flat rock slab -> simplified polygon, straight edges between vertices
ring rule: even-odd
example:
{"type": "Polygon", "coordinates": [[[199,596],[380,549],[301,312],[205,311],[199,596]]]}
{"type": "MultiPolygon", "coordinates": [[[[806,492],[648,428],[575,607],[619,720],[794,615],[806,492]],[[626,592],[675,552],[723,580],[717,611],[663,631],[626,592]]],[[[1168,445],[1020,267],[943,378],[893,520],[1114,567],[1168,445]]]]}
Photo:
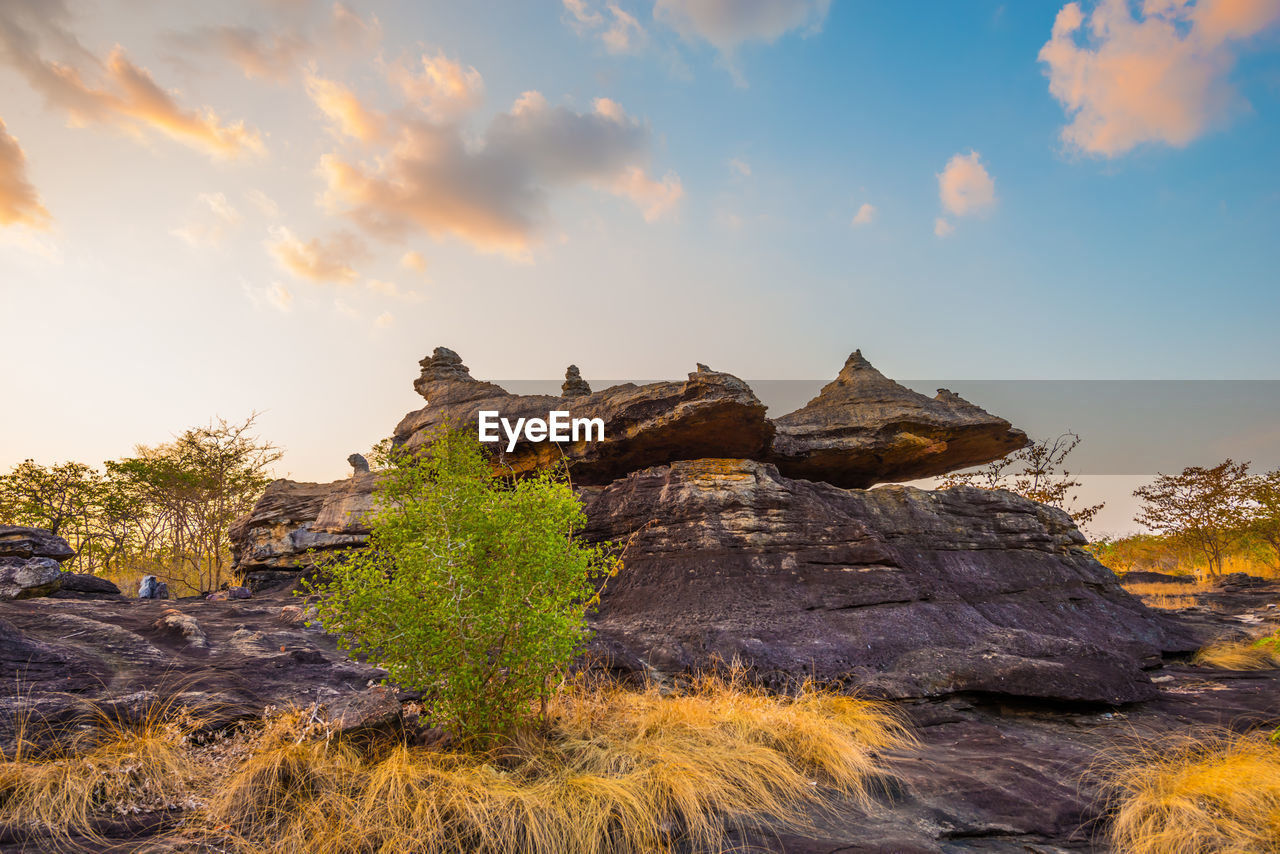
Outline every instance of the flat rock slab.
{"type": "Polygon", "coordinates": [[[53,722],[73,720],[85,710],[82,702],[132,698],[140,713],[147,704],[175,695],[210,715],[210,726],[260,714],[266,706],[329,704],[363,691],[384,672],[349,658],[338,650],[335,639],[281,612],[297,600],[285,589],[246,600],[202,601],[31,599],[6,604],[0,614],[0,681],[22,689],[0,698],[0,749],[9,749],[21,710],[53,722]]]}

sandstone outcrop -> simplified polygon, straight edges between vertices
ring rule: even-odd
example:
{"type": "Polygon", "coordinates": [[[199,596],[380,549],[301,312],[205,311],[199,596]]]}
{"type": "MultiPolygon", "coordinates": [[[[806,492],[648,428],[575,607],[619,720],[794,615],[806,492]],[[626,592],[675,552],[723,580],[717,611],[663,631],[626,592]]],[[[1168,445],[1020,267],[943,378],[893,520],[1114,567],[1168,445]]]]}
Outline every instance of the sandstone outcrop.
{"type": "Polygon", "coordinates": [[[0,525],[0,601],[46,596],[55,593],[60,588],[64,576],[60,563],[76,555],[66,540],[46,530],[23,526],[0,525]]]}
{"type": "Polygon", "coordinates": [[[933,492],[898,485],[857,491],[784,477],[771,465],[745,460],[699,460],[652,468],[585,493],[588,540],[628,540],[624,570],[607,584],[595,621],[597,651],[609,655],[615,668],[668,675],[704,667],[717,660],[742,662],[766,680],[787,681],[807,677],[853,684],[891,698],[975,692],[1077,701],[1120,703],[1149,698],[1155,689],[1143,670],[1166,652],[1190,651],[1198,642],[1124,591],[1113,574],[1081,548],[1085,540],[1065,513],[1006,492],[963,487],[933,492]]]}
{"type": "MultiPolygon", "coordinates": [[[[606,441],[558,444],[523,441],[496,461],[517,474],[565,458],[586,506],[588,541],[629,541],[624,572],[609,582],[596,617],[596,649],[618,669],[668,676],[736,658],[767,682],[810,677],[853,684],[892,698],[974,693],[1121,704],[1151,696],[1153,687],[1144,671],[1165,653],[1192,650],[1197,641],[1123,591],[1113,574],[1083,550],[1084,539],[1066,514],[1007,493],[965,488],[931,492],[897,486],[862,488],[886,479],[923,477],[995,459],[1028,442],[1022,432],[944,389],[932,400],[887,379],[855,351],[835,380],[805,407],[772,421],[745,382],[702,364],[683,382],[615,386],[593,393],[571,365],[560,397],[510,394],[497,385],[474,379],[456,352],[438,347],[414,384],[429,405],[403,418],[393,438],[402,449],[421,450],[439,425],[475,426],[480,410],[498,410],[504,418],[543,417],[554,408],[605,421],[606,441]]],[[[359,473],[331,484],[276,483],[231,533],[238,566],[258,588],[314,561],[310,553],[355,548],[366,542],[378,473],[359,473]]]]}
{"type": "Polygon", "coordinates": [[[436,430],[444,425],[476,431],[480,411],[498,411],[513,423],[519,418],[545,418],[553,410],[569,410],[574,418],[600,419],[604,426],[602,441],[532,442],[522,438],[510,452],[504,435],[494,446],[497,463],[517,476],[565,460],[576,484],[604,484],[631,471],[676,460],[721,455],[757,457],[765,454],[774,429],[765,417],[765,408],[745,382],[727,373],[694,371],[685,382],[661,382],[639,386],[628,383],[592,393],[573,368],[566,374],[565,396],[513,395],[494,384],[475,380],[455,352],[438,347],[432,357],[423,360],[421,374],[413,386],[429,401],[427,406],[404,417],[394,431],[393,443],[410,451],[427,446],[436,430]]]}
{"type": "Polygon", "coordinates": [[[769,459],[785,475],[851,488],[865,488],[880,482],[917,480],[996,460],[1028,444],[1028,437],[1005,420],[994,416],[946,389],[939,389],[936,398],[928,398],[885,377],[855,350],[833,382],[803,408],[773,420],[776,430],[769,459]]]}

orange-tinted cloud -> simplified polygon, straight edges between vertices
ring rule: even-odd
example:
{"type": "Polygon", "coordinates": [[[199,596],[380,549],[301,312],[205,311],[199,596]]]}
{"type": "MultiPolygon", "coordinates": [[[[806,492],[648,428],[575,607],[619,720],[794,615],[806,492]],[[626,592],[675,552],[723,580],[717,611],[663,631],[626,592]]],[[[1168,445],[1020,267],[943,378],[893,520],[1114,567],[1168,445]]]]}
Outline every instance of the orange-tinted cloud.
{"type": "Polygon", "coordinates": [[[599,38],[608,52],[616,54],[635,53],[647,43],[648,34],[636,17],[620,7],[616,2],[604,2],[603,9],[608,12],[608,17],[587,0],[562,0],[570,25],[581,35],[593,34],[599,38]]]}
{"type": "Polygon", "coordinates": [[[272,238],[265,243],[267,248],[281,268],[299,278],[317,282],[333,282],[350,283],[359,277],[353,265],[366,257],[368,253],[363,243],[351,233],[340,232],[326,239],[317,238],[304,242],[286,227],[281,226],[271,229],[272,238]]]}
{"type": "Polygon", "coordinates": [[[388,71],[389,79],[401,89],[407,99],[437,121],[454,121],[480,105],[484,95],[483,79],[475,67],[463,67],[461,63],[450,59],[441,53],[433,55],[423,54],[420,58],[420,67],[416,68],[403,62],[393,64],[388,71]]]}
{"type": "Polygon", "coordinates": [[[330,120],[338,131],[347,136],[366,142],[371,142],[382,137],[387,120],[384,115],[367,107],[348,89],[339,83],[321,78],[309,73],[306,79],[306,89],[312,100],[330,120]]]}
{"type": "Polygon", "coordinates": [[[147,70],[134,64],[121,46],[114,47],[103,64],[86,51],[64,26],[65,11],[58,2],[40,3],[18,1],[0,6],[0,59],[20,72],[50,105],[65,110],[74,125],[100,124],[113,126],[139,138],[153,131],[220,159],[263,151],[260,135],[240,122],[223,122],[210,106],[192,110],[179,105],[173,94],[159,86],[147,70]],[[53,43],[79,60],[79,64],[50,60],[40,53],[45,41],[53,43]],[[96,81],[88,81],[82,68],[92,71],[96,81]]]}
{"type": "Polygon", "coordinates": [[[8,133],[4,122],[0,119],[0,226],[21,225],[37,228],[47,227],[51,218],[26,174],[26,156],[17,139],[8,133]]]}
{"type": "Polygon", "coordinates": [[[578,112],[563,106],[551,106],[538,92],[527,92],[507,112],[498,114],[478,139],[467,139],[456,124],[440,124],[412,117],[401,119],[390,148],[372,163],[352,160],[336,152],[323,156],[319,169],[328,186],[324,199],[330,210],[347,215],[369,233],[399,241],[418,229],[436,237],[454,236],[479,249],[518,255],[528,249],[538,228],[549,220],[548,197],[553,190],[585,183],[636,201],[648,219],[669,211],[683,193],[678,176],[671,174],[658,181],[644,175],[652,135],[647,127],[609,99],[598,99],[589,112],[578,112]]]}
{"type": "Polygon", "coordinates": [[[855,227],[863,226],[871,224],[875,219],[877,212],[875,206],[869,203],[863,203],[857,210],[852,220],[851,225],[855,227]]]}
{"type": "Polygon", "coordinates": [[[1078,2],[1068,3],[1057,15],[1051,37],[1038,54],[1045,66],[1051,93],[1061,102],[1070,119],[1061,138],[1075,150],[1108,157],[1118,156],[1145,142],[1159,142],[1182,147],[1226,119],[1240,100],[1228,79],[1240,41],[1253,37],[1280,21],[1280,0],[1147,0],[1135,14],[1127,0],[1102,0],[1087,14],[1078,2]]]}
{"type": "Polygon", "coordinates": [[[981,161],[980,153],[971,150],[967,155],[956,154],[948,162],[943,171],[937,175],[940,200],[945,211],[956,216],[984,213],[995,204],[995,186],[994,181],[981,161]]]}

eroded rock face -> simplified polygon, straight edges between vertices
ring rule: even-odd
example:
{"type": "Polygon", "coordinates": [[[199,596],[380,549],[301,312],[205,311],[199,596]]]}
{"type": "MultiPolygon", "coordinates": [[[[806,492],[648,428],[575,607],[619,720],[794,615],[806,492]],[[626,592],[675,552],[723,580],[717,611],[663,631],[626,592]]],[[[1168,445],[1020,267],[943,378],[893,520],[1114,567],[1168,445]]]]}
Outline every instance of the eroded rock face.
{"type": "Polygon", "coordinates": [[[964,487],[934,492],[899,486],[854,491],[782,476],[772,464],[725,459],[682,462],[637,472],[606,487],[586,491],[589,540],[630,540],[623,572],[609,582],[596,617],[597,647],[623,669],[677,673],[737,658],[767,680],[842,680],[893,698],[976,692],[1078,701],[1127,702],[1151,697],[1155,689],[1142,670],[1163,652],[1195,649],[1196,641],[1122,590],[1113,574],[1080,548],[1085,540],[1065,513],[1008,493],[964,487]]]}
{"type": "Polygon", "coordinates": [[[803,408],[773,420],[776,430],[769,459],[786,476],[825,482],[848,488],[865,488],[881,482],[912,480],[935,476],[998,459],[1028,444],[1028,437],[1005,420],[994,416],[944,388],[932,400],[887,378],[855,350],[833,382],[803,408]]]}
{"type": "Polygon", "coordinates": [[[413,386],[429,401],[427,406],[404,417],[393,434],[395,444],[410,451],[429,445],[435,431],[444,425],[476,431],[480,411],[496,411],[514,424],[518,418],[546,418],[552,410],[569,410],[573,418],[600,419],[604,425],[604,440],[559,443],[519,441],[509,453],[505,436],[494,447],[498,464],[519,476],[565,460],[576,484],[604,484],[631,471],[676,460],[728,455],[753,458],[765,455],[774,430],[761,403],[745,382],[729,374],[702,370],[689,374],[688,381],[617,385],[594,393],[579,379],[567,374],[564,397],[541,395],[512,395],[495,384],[474,380],[455,352],[438,347],[433,356],[422,361],[423,371],[413,386]]]}
{"type": "Polygon", "coordinates": [[[66,540],[46,530],[24,526],[0,525],[0,558],[25,558],[40,557],[49,558],[60,562],[74,557],[75,553],[66,540]]]}
{"type": "Polygon", "coordinates": [[[280,479],[269,485],[251,514],[236,522],[229,531],[235,567],[246,574],[251,586],[258,586],[293,575],[313,562],[311,550],[324,551],[364,546],[368,531],[354,523],[349,532],[329,532],[317,526],[327,503],[344,501],[355,484],[367,484],[366,500],[371,503],[373,475],[365,474],[330,483],[303,483],[280,479]]]}

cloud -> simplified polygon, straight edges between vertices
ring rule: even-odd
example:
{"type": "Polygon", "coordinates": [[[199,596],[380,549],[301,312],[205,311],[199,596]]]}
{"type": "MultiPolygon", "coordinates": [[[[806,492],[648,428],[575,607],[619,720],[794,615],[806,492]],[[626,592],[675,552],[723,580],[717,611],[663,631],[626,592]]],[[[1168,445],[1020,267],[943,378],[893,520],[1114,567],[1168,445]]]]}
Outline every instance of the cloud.
{"type": "Polygon", "coordinates": [[[17,139],[8,133],[4,122],[0,119],[0,226],[21,225],[41,229],[45,228],[51,223],[51,217],[41,201],[38,193],[27,177],[25,154],[17,139]]]}
{"type": "Polygon", "coordinates": [[[1057,14],[1050,39],[1039,52],[1053,96],[1061,103],[1070,121],[1062,130],[1062,138],[1069,147],[1095,156],[1116,157],[1143,143],[1156,142],[1181,148],[1225,120],[1242,102],[1228,80],[1241,43],[1280,21],[1280,2],[1270,0],[1147,0],[1135,11],[1126,0],[1101,0],[1088,14],[1079,3],[1068,3],[1057,14]]]}
{"type": "Polygon", "coordinates": [[[158,85],[149,71],[134,64],[121,46],[116,46],[103,62],[83,48],[65,25],[66,15],[63,5],[54,0],[44,3],[16,0],[0,5],[0,60],[17,70],[50,105],[65,111],[74,126],[98,124],[114,127],[140,139],[151,133],[158,133],[216,158],[231,158],[264,151],[260,135],[242,122],[225,122],[208,106],[193,110],[180,105],[172,93],[158,85]],[[76,59],[59,61],[49,59],[41,52],[49,42],[76,59]]]}
{"type": "Polygon", "coordinates": [[[193,219],[179,227],[172,230],[171,234],[180,238],[192,246],[213,245],[219,244],[225,236],[242,222],[243,217],[228,201],[223,192],[198,194],[197,200],[207,209],[207,213],[200,219],[193,219]]]}
{"type": "Polygon", "coordinates": [[[306,90],[311,99],[330,120],[335,130],[349,137],[371,143],[383,136],[387,121],[386,116],[365,106],[350,90],[341,84],[308,73],[306,80],[306,90]]]}
{"type": "Polygon", "coordinates": [[[394,282],[370,279],[366,283],[366,287],[370,290],[381,295],[411,302],[417,302],[422,300],[421,295],[414,291],[401,291],[394,282]]]}
{"type": "Polygon", "coordinates": [[[617,2],[606,2],[603,7],[608,17],[587,0],[562,0],[565,9],[569,16],[571,26],[581,35],[593,35],[599,38],[607,51],[614,54],[636,53],[648,42],[648,34],[636,17],[620,7],[617,2]]]}
{"type": "Polygon", "coordinates": [[[392,65],[388,71],[389,78],[409,100],[438,122],[454,121],[477,107],[484,98],[484,85],[482,77],[474,67],[464,67],[458,62],[438,53],[433,56],[423,54],[420,58],[421,70],[416,70],[401,61],[392,65]]]}
{"type": "Polygon", "coordinates": [[[934,234],[939,237],[945,237],[951,235],[954,231],[954,227],[949,221],[941,217],[935,218],[934,229],[934,234]]]}
{"type": "Polygon", "coordinates": [[[437,238],[453,236],[480,250],[522,255],[549,219],[548,198],[553,191],[578,185],[590,186],[633,200],[650,220],[670,211],[684,191],[673,172],[656,181],[644,173],[651,145],[651,130],[611,99],[597,99],[590,111],[580,112],[565,106],[551,106],[539,92],[525,92],[507,112],[497,114],[480,136],[464,135],[460,127],[408,115],[399,118],[388,149],[371,162],[355,161],[336,151],[324,155],[318,169],[328,185],[323,200],[330,211],[344,214],[366,231],[383,239],[402,240],[419,230],[437,238]]]}
{"type": "Polygon", "coordinates": [[[878,210],[872,205],[868,203],[863,203],[856,212],[852,220],[851,225],[856,227],[871,224],[874,220],[878,210]]]}
{"type": "Polygon", "coordinates": [[[428,264],[426,259],[419,251],[408,251],[402,257],[400,263],[401,267],[417,272],[421,273],[426,271],[428,264]]]}
{"type": "Polygon", "coordinates": [[[683,196],[683,187],[679,176],[673,172],[669,172],[660,180],[650,179],[641,167],[633,166],[627,168],[619,177],[605,184],[611,191],[632,201],[641,209],[646,222],[654,222],[673,212],[683,196]]]}
{"type": "Polygon", "coordinates": [[[730,169],[738,178],[749,178],[752,174],[752,168],[748,162],[739,158],[733,158],[727,163],[730,169]]]}
{"type": "Polygon", "coordinates": [[[830,8],[830,0],[655,0],[654,18],[672,27],[685,38],[704,40],[726,54],[732,54],[740,45],[750,42],[772,43],[785,34],[794,30],[819,31],[830,8]]]}
{"type": "Polygon", "coordinates": [[[367,250],[359,239],[347,232],[340,232],[325,239],[317,238],[304,242],[286,227],[278,226],[271,229],[272,237],[265,245],[280,267],[298,278],[319,282],[327,281],[349,283],[358,278],[358,274],[352,265],[367,257],[367,250]]]}
{"type": "Polygon", "coordinates": [[[391,326],[394,321],[394,316],[389,312],[383,312],[375,318],[374,325],[379,328],[386,328],[391,326]]]}
{"type": "Polygon", "coordinates": [[[310,26],[299,17],[310,11],[312,3],[297,3],[295,8],[281,7],[288,19],[271,32],[244,26],[207,26],[168,35],[169,41],[183,52],[198,52],[219,56],[237,66],[247,78],[265,79],[280,83],[290,80],[296,72],[303,69],[307,60],[322,54],[372,47],[380,39],[381,27],[375,15],[366,21],[341,3],[334,3],[330,12],[317,26],[310,26]]]}
{"type": "Polygon", "coordinates": [[[944,210],[956,216],[986,213],[996,202],[994,181],[982,163],[979,153],[971,150],[967,155],[955,154],[948,162],[943,171],[937,175],[941,203],[944,210]]]}
{"type": "Polygon", "coordinates": [[[291,311],[293,299],[291,291],[285,286],[278,282],[273,282],[270,286],[263,288],[257,288],[244,281],[243,286],[246,295],[255,307],[260,308],[266,306],[285,313],[291,311]]]}
{"type": "Polygon", "coordinates": [[[254,206],[265,216],[269,218],[276,218],[279,214],[279,208],[276,202],[270,196],[258,189],[254,188],[247,191],[245,195],[254,206]]]}

